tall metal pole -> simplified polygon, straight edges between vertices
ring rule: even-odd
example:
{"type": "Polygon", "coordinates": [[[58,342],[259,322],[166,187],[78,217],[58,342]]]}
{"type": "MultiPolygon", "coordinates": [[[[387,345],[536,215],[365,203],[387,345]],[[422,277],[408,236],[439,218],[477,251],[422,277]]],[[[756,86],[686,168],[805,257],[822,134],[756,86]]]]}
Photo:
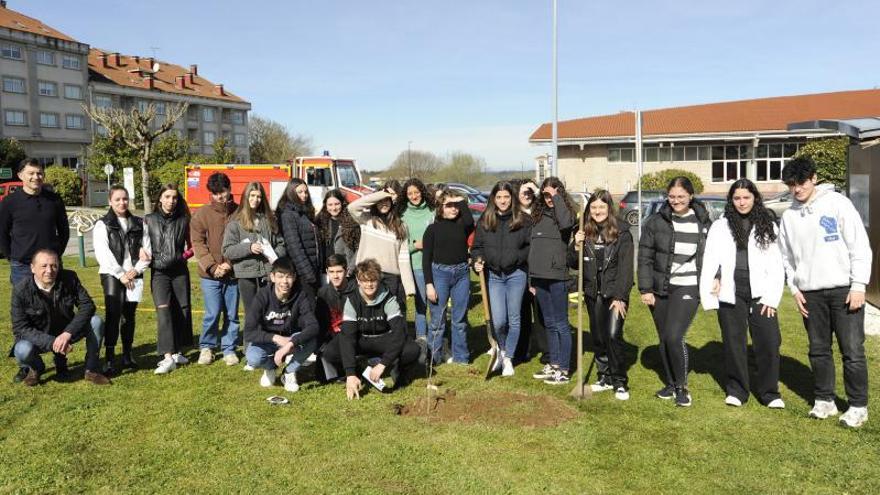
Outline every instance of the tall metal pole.
{"type": "Polygon", "coordinates": [[[553,112],[552,135],[552,148],[551,175],[558,177],[558,115],[558,33],[558,9],[557,0],[553,0],[553,37],[552,48],[553,96],[553,112]]]}
{"type": "Polygon", "coordinates": [[[408,155],[407,153],[408,162],[409,174],[410,178],[413,178],[413,172],[411,158],[411,145],[412,141],[408,141],[408,155]]]}
{"type": "Polygon", "coordinates": [[[642,144],[642,114],[640,110],[636,110],[635,116],[636,162],[637,162],[638,174],[637,180],[638,184],[638,194],[639,236],[641,235],[642,229],[642,215],[643,211],[642,206],[642,186],[641,181],[643,173],[643,162],[642,153],[643,149],[642,144]]]}

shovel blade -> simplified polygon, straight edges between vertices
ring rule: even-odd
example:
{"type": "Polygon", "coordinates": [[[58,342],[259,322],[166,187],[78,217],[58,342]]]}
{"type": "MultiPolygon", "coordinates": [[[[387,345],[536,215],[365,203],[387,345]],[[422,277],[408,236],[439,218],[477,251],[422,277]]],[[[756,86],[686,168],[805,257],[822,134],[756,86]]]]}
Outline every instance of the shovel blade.
{"type": "Polygon", "coordinates": [[[587,384],[583,384],[579,385],[576,385],[569,394],[569,396],[578,400],[591,399],[592,397],[592,392],[590,386],[587,384]]]}

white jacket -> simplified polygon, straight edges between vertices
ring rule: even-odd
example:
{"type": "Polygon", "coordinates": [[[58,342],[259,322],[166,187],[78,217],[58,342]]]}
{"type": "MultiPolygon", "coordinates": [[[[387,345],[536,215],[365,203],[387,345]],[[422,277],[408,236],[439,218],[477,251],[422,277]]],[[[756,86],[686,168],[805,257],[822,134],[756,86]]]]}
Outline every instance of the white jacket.
{"type": "Polygon", "coordinates": [[[791,292],[847,287],[854,291],[864,292],[871,275],[872,252],[866,230],[859,214],[849,199],[836,192],[819,190],[810,203],[793,202],[792,207],[782,214],[779,242],[791,292]]]}
{"type": "MultiPolygon", "coordinates": [[[[735,304],[736,300],[735,293],[734,273],[736,265],[736,245],[725,217],[721,217],[713,223],[707,236],[700,279],[700,296],[704,310],[717,309],[720,302],[735,304]],[[721,272],[720,292],[717,297],[712,294],[713,283],[720,266],[721,272]]],[[[760,304],[774,308],[778,308],[785,282],[785,276],[778,240],[770,243],[766,249],[759,245],[754,235],[754,226],[750,232],[747,246],[749,267],[750,289],[752,297],[760,299],[760,304]]],[[[778,230],[774,225],[774,232],[778,234],[778,230]]]]}

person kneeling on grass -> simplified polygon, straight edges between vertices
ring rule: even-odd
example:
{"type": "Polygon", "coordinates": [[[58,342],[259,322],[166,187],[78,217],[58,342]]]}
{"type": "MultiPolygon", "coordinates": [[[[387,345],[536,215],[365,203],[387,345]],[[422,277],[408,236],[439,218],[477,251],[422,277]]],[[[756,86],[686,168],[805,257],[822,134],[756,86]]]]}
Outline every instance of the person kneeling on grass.
{"type": "Polygon", "coordinates": [[[383,269],[375,259],[367,259],[357,264],[355,274],[359,288],[349,295],[344,305],[342,329],[326,347],[323,359],[331,364],[342,365],[346,374],[346,394],[349,399],[359,397],[361,382],[357,374],[357,355],[363,355],[369,358],[379,358],[379,362],[372,367],[369,378],[376,383],[390,366],[389,376],[396,382],[399,368],[416,361],[420,352],[418,344],[406,338],[406,322],[396,298],[381,281],[383,269]]]}
{"type": "Polygon", "coordinates": [[[264,371],[259,384],[264,387],[270,387],[274,385],[276,377],[276,370],[284,361],[288,362],[281,380],[286,391],[295,392],[299,390],[296,373],[305,361],[316,349],[319,327],[315,314],[315,303],[296,283],[296,271],[290,258],[282,257],[275,261],[270,272],[270,284],[259,290],[246,314],[245,337],[249,344],[246,354],[247,363],[255,369],[263,367],[264,371]]]}
{"type": "Polygon", "coordinates": [[[30,264],[33,276],[21,281],[15,286],[11,303],[12,330],[15,337],[14,354],[20,368],[27,371],[21,381],[28,387],[39,384],[40,374],[46,369],[40,353],[55,352],[56,373],[63,378],[67,372],[67,357],[76,341],[86,338],[86,364],[85,379],[97,385],[110,384],[110,380],[99,372],[99,351],[103,336],[103,321],[95,313],[96,308],[90,296],[73,271],[59,269],[59,258],[55,252],[47,249],[40,249],[34,255],[30,264]]]}

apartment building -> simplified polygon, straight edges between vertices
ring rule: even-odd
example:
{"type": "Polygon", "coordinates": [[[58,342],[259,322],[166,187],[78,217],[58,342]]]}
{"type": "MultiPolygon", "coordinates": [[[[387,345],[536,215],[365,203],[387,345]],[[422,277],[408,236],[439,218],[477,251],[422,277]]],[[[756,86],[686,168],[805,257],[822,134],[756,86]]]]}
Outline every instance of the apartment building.
{"type": "Polygon", "coordinates": [[[79,41],[30,17],[6,8],[6,1],[0,1],[0,77],[2,84],[0,95],[0,137],[17,139],[22,143],[28,156],[34,157],[47,165],[55,163],[75,167],[83,155],[83,150],[91,141],[91,125],[82,108],[88,94],[88,74],[87,61],[90,46],[79,41]]]}

